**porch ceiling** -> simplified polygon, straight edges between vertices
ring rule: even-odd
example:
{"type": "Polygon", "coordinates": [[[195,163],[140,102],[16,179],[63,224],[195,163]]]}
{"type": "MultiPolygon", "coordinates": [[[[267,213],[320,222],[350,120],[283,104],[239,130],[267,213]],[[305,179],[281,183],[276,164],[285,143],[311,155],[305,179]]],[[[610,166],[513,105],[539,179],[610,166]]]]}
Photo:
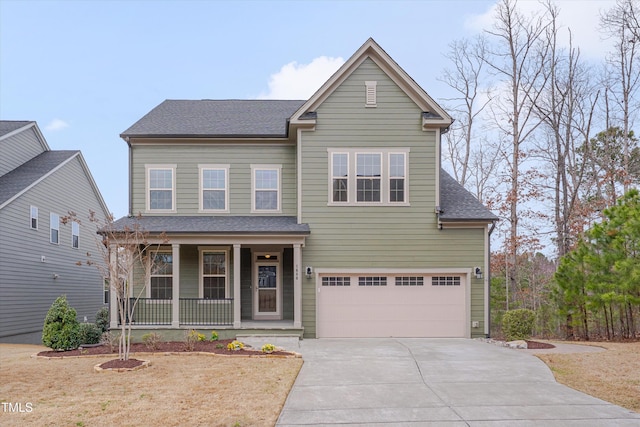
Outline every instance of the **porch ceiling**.
{"type": "Polygon", "coordinates": [[[188,234],[259,235],[296,235],[305,236],[310,234],[309,224],[297,224],[297,217],[291,216],[136,216],[134,217],[124,217],[119,219],[112,224],[111,231],[120,232],[137,228],[151,234],[161,233],[172,234],[188,234]]]}

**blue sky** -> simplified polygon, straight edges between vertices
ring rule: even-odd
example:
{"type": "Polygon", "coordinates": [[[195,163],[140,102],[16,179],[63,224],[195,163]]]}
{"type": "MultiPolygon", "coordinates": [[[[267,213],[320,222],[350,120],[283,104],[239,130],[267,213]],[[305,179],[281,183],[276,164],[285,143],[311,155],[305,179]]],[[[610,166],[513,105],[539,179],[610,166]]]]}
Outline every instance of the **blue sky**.
{"type": "MultiPolygon", "coordinates": [[[[496,1],[478,0],[349,1],[60,1],[0,0],[0,118],[4,120],[36,120],[52,149],[77,149],[81,150],[108,206],[116,218],[126,215],[128,210],[128,162],[127,145],[118,135],[165,99],[242,99],[265,98],[305,99],[371,36],[438,102],[452,93],[436,79],[447,65],[444,55],[450,42],[475,35],[491,24],[491,11],[496,1]]],[[[604,53],[607,43],[600,41],[595,27],[599,11],[612,5],[615,1],[557,0],[565,21],[571,28],[586,57],[598,60],[604,53]]],[[[540,8],[536,0],[520,1],[524,14],[540,8]]]]}

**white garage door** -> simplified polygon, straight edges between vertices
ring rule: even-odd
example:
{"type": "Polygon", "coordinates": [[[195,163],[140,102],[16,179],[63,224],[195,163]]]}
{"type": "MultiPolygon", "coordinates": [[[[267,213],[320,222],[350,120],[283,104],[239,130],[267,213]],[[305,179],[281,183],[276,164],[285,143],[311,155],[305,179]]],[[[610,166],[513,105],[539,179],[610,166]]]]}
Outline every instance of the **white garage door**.
{"type": "Polygon", "coordinates": [[[467,308],[466,276],[462,274],[456,275],[382,275],[332,274],[319,275],[318,288],[318,337],[467,337],[467,308]]]}

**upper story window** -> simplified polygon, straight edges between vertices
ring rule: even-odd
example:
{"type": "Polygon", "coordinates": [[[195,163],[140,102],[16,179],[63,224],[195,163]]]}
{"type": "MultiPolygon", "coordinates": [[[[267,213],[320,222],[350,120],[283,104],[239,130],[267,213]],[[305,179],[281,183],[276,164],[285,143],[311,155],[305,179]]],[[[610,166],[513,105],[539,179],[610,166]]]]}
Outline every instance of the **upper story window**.
{"type": "Polygon", "coordinates": [[[329,149],[330,172],[329,183],[329,205],[408,205],[408,148],[371,150],[359,149],[329,149]]]}
{"type": "Polygon", "coordinates": [[[349,157],[348,153],[332,153],[332,163],[331,167],[332,173],[332,200],[335,202],[348,202],[348,186],[349,166],[348,161],[349,157]]]}
{"type": "Polygon", "coordinates": [[[50,242],[54,244],[59,244],[59,233],[60,219],[59,215],[54,213],[50,213],[50,242]]]}
{"type": "Polygon", "coordinates": [[[147,211],[170,212],[175,212],[175,165],[146,165],[147,175],[147,211]]]}
{"type": "Polygon", "coordinates": [[[38,207],[34,206],[30,206],[30,225],[31,229],[37,230],[38,228],[38,222],[39,218],[38,207]]]}
{"type": "Polygon", "coordinates": [[[381,153],[356,153],[357,196],[357,202],[381,202],[381,153]]]}
{"type": "Polygon", "coordinates": [[[281,165],[251,165],[252,173],[252,212],[280,212],[280,185],[281,165]]]}
{"type": "Polygon", "coordinates": [[[229,165],[200,165],[200,210],[206,211],[228,212],[228,173],[229,165]]]}
{"type": "Polygon", "coordinates": [[[72,248],[79,248],[79,243],[80,225],[78,222],[74,221],[72,223],[71,221],[72,229],[72,248]]]}
{"type": "Polygon", "coordinates": [[[406,153],[389,153],[389,202],[393,203],[396,202],[405,202],[405,189],[406,167],[406,153]]]}

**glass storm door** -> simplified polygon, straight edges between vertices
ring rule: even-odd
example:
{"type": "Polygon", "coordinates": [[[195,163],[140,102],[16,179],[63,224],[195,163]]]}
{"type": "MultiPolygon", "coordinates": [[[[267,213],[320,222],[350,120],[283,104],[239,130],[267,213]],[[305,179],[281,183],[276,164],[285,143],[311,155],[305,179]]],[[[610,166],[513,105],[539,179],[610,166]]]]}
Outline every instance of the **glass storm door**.
{"type": "Polygon", "coordinates": [[[256,290],[255,317],[259,319],[280,319],[280,289],[279,266],[277,263],[258,263],[256,266],[256,290]]]}

